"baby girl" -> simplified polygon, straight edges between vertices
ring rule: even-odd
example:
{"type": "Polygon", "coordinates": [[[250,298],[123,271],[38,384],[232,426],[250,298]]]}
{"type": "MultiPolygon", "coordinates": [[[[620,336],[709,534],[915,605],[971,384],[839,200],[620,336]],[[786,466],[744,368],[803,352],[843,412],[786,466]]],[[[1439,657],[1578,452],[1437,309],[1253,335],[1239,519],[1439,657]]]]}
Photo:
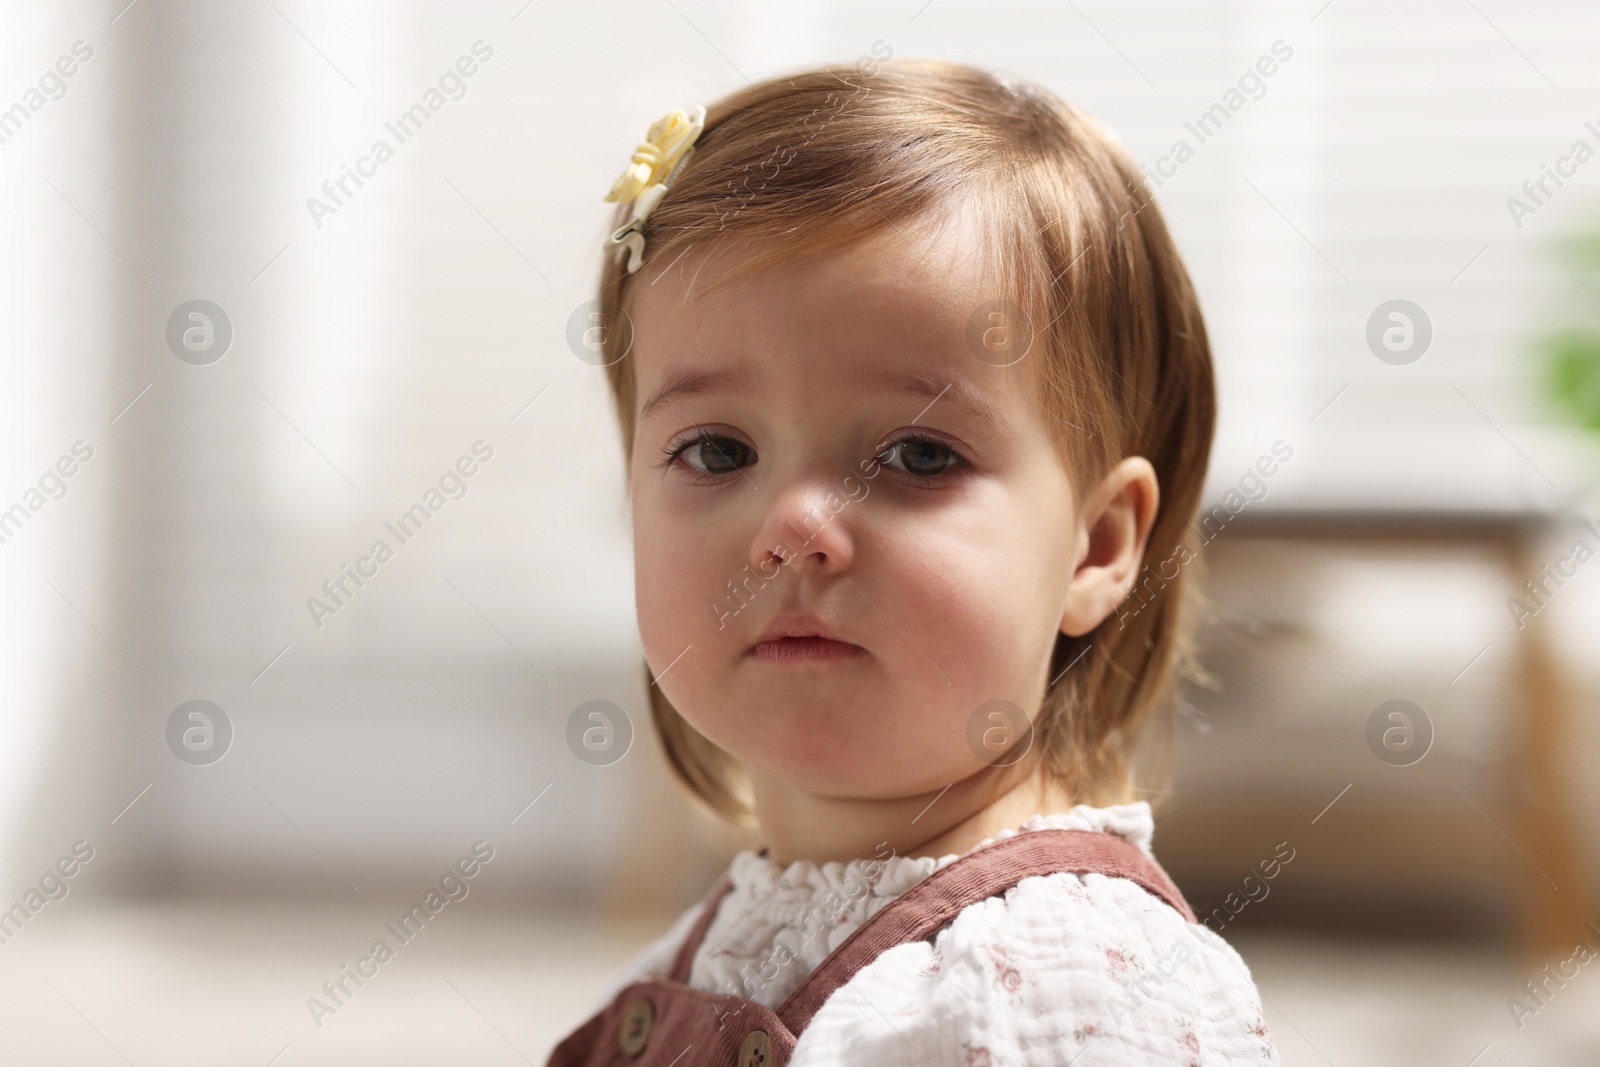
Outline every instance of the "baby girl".
{"type": "Polygon", "coordinates": [[[551,1065],[1109,1065],[1277,1063],[1256,988],[1240,955],[1195,917],[1151,854],[1152,816],[1132,773],[1139,742],[1170,733],[1171,683],[1184,658],[1192,537],[1216,412],[1206,327],[1191,283],[1135,165],[1104,128],[1039,86],[953,62],[890,60],[777,77],[657,122],[608,198],[621,204],[598,294],[603,359],[621,427],[634,530],[637,608],[654,722],[681,786],[733,822],[758,829],[763,849],[741,851],[705,897],[635,958],[551,1058],[551,1065]]]}

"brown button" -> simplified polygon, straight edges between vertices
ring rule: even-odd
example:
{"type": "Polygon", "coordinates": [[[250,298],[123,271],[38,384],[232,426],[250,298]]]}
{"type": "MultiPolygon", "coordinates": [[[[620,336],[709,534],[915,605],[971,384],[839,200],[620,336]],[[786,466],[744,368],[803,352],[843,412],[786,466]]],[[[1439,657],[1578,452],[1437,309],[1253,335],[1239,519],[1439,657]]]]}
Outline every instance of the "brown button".
{"type": "Polygon", "coordinates": [[[770,1043],[768,1034],[762,1030],[753,1030],[744,1040],[740,1049],[738,1067],[764,1067],[770,1062],[770,1043]]]}
{"type": "Polygon", "coordinates": [[[622,1051],[629,1056],[638,1056],[644,1049],[647,1043],[654,1016],[654,1007],[650,1000],[641,997],[633,1000],[628,1004],[621,1021],[619,1032],[619,1044],[622,1051]]]}

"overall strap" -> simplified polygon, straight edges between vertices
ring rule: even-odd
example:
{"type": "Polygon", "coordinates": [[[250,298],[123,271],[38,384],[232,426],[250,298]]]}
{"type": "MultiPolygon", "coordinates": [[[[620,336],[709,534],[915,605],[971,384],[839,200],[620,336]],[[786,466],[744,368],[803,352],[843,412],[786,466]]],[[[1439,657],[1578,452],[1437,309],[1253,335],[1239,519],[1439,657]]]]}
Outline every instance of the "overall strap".
{"type": "Polygon", "coordinates": [[[1002,893],[1027,877],[1059,872],[1096,873],[1128,879],[1165,902],[1191,923],[1197,920],[1176,886],[1149,854],[1118,836],[1087,830],[1044,829],[1021,832],[964,855],[920,881],[879,910],[841,942],[833,952],[797,986],[776,1012],[797,1038],[831,994],[888,948],[932,937],[969,905],[1002,893]]]}
{"type": "Polygon", "coordinates": [[[694,955],[714,918],[722,898],[732,887],[732,873],[730,868],[714,883],[705,900],[705,907],[680,947],[667,978],[672,981],[687,984],[694,955]]]}

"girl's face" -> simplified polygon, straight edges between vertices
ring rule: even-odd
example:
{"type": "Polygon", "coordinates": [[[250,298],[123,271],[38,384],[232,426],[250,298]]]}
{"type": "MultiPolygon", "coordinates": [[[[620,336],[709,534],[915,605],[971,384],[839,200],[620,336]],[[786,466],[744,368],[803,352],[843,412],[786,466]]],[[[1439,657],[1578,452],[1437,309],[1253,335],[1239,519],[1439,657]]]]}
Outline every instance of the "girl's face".
{"type": "Polygon", "coordinates": [[[1120,600],[1078,566],[1093,547],[1076,514],[1073,487],[1052,443],[1048,414],[1036,396],[1039,352],[1000,368],[968,343],[969,318],[997,293],[984,287],[979,221],[955,214],[940,231],[882,236],[837,253],[779,264],[710,294],[688,292],[701,260],[693,250],[664,270],[643,272],[632,297],[637,434],[630,462],[637,604],[644,654],[666,697],[695,728],[761,775],[828,797],[890,798],[923,794],[987,769],[969,743],[969,724],[984,703],[1000,699],[1037,713],[1057,632],[1085,633],[1120,600]]]}

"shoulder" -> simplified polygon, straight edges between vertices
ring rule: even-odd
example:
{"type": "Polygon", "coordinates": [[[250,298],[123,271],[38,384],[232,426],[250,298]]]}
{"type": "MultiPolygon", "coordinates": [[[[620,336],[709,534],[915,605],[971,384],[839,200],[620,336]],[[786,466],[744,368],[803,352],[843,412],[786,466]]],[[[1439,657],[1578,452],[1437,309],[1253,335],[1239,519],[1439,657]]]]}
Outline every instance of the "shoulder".
{"type": "Polygon", "coordinates": [[[884,953],[829,998],[798,1042],[792,1067],[856,1063],[937,1065],[1060,1064],[1095,1046],[1095,1064],[1277,1064],[1257,991],[1243,958],[1214,932],[1185,920],[1181,914],[1128,879],[1060,872],[1026,878],[1004,894],[971,904],[931,940],[902,944],[884,953]]]}

